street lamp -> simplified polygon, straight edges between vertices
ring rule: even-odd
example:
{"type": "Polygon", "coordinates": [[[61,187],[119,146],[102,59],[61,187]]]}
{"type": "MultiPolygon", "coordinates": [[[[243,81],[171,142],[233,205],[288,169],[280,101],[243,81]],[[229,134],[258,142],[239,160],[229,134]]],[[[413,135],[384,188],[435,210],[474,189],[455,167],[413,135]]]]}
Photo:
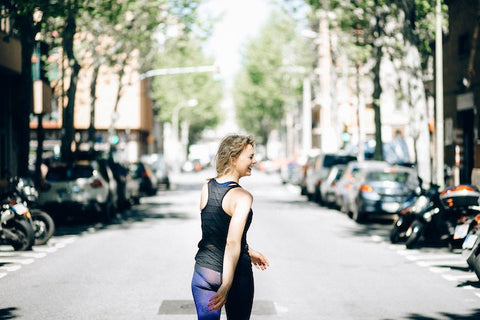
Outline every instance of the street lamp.
{"type": "Polygon", "coordinates": [[[435,43],[435,57],[436,69],[435,74],[436,88],[435,92],[436,100],[436,129],[435,127],[436,135],[436,182],[442,189],[444,185],[444,133],[443,90],[443,56],[442,21],[441,0],[436,0],[436,20],[435,43]]]}
{"type": "MultiPolygon", "coordinates": [[[[172,128],[174,147],[174,159],[178,161],[178,160],[183,161],[186,159],[186,151],[185,149],[187,144],[185,142],[185,146],[182,146],[179,140],[179,113],[181,109],[188,107],[190,108],[198,105],[198,99],[190,99],[185,103],[181,103],[175,106],[172,112],[172,128]],[[178,156],[181,155],[181,157],[178,156]]],[[[176,166],[179,163],[175,163],[176,166]]]]}

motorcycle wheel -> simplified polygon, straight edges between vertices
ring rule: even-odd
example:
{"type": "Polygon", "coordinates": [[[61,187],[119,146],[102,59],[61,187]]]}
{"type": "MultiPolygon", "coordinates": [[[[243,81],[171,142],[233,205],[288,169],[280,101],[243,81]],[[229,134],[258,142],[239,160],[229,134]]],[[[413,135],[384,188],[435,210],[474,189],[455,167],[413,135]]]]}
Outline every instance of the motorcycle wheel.
{"type": "Polygon", "coordinates": [[[45,212],[41,210],[37,209],[31,210],[32,219],[34,230],[35,241],[35,245],[41,245],[46,244],[53,235],[55,231],[55,225],[53,219],[45,212]]]}
{"type": "Polygon", "coordinates": [[[418,222],[414,222],[410,228],[411,228],[411,232],[408,237],[406,241],[406,248],[408,249],[412,249],[416,247],[420,241],[423,232],[423,228],[422,224],[418,222]]]}
{"type": "Polygon", "coordinates": [[[8,243],[13,246],[15,251],[23,251],[31,249],[34,237],[33,229],[29,223],[29,222],[21,220],[23,221],[13,221],[12,225],[8,228],[10,232],[14,233],[17,237],[17,240],[9,240],[8,243]]]}
{"type": "Polygon", "coordinates": [[[400,232],[400,228],[397,224],[397,222],[395,222],[390,232],[390,240],[392,244],[394,244],[398,243],[402,240],[401,237],[400,232]]]}

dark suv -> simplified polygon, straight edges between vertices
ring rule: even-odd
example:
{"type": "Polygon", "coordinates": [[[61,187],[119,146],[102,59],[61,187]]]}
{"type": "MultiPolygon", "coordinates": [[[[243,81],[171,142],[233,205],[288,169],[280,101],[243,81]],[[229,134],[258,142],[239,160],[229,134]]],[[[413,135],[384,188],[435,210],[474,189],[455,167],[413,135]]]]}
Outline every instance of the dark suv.
{"type": "Polygon", "coordinates": [[[344,154],[328,153],[319,153],[310,158],[303,181],[302,188],[302,194],[306,194],[309,200],[313,200],[321,204],[323,202],[321,198],[320,188],[321,182],[327,178],[330,168],[335,165],[348,164],[349,162],[357,160],[356,156],[344,154]]]}

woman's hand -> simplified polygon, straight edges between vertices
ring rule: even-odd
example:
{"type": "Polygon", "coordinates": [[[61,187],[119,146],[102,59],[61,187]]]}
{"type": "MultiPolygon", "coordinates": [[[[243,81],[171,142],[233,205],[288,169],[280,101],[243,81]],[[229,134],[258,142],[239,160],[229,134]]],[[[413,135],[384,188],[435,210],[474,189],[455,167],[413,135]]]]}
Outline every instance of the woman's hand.
{"type": "Polygon", "coordinates": [[[269,263],[268,261],[261,253],[250,248],[249,249],[249,253],[252,263],[257,269],[262,270],[266,270],[269,265],[269,263]]]}
{"type": "Polygon", "coordinates": [[[209,309],[209,311],[217,310],[221,309],[226,302],[229,289],[221,285],[216,293],[213,297],[209,299],[209,303],[207,306],[209,309]]]}

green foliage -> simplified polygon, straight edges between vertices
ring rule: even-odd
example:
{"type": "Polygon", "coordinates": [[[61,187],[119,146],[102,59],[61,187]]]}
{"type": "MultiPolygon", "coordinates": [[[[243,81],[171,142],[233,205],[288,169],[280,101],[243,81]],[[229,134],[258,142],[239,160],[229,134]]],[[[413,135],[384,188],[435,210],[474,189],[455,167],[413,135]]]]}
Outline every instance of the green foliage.
{"type": "Polygon", "coordinates": [[[302,98],[302,80],[305,74],[296,70],[300,67],[310,66],[312,62],[305,42],[297,38],[296,22],[284,13],[276,11],[272,15],[257,37],[253,39],[247,44],[242,63],[243,67],[236,79],[234,89],[234,97],[237,119],[241,127],[258,137],[259,143],[266,143],[270,132],[275,129],[280,129],[282,120],[289,108],[297,107],[302,98]]]}
{"type": "MultiPolygon", "coordinates": [[[[180,74],[159,76],[152,78],[152,95],[157,111],[158,120],[164,122],[171,122],[173,109],[179,105],[186,104],[188,100],[195,99],[199,102],[194,108],[182,108],[179,115],[180,122],[185,120],[189,122],[190,126],[190,142],[193,143],[200,138],[200,134],[204,129],[215,127],[219,122],[221,117],[220,102],[222,98],[222,86],[221,82],[215,81],[213,73],[208,72],[206,73],[198,73],[180,74]]],[[[156,55],[153,65],[154,69],[189,67],[212,65],[214,64],[213,59],[206,57],[202,51],[200,42],[192,38],[186,37],[178,39],[172,39],[166,42],[164,49],[156,55]]]]}

